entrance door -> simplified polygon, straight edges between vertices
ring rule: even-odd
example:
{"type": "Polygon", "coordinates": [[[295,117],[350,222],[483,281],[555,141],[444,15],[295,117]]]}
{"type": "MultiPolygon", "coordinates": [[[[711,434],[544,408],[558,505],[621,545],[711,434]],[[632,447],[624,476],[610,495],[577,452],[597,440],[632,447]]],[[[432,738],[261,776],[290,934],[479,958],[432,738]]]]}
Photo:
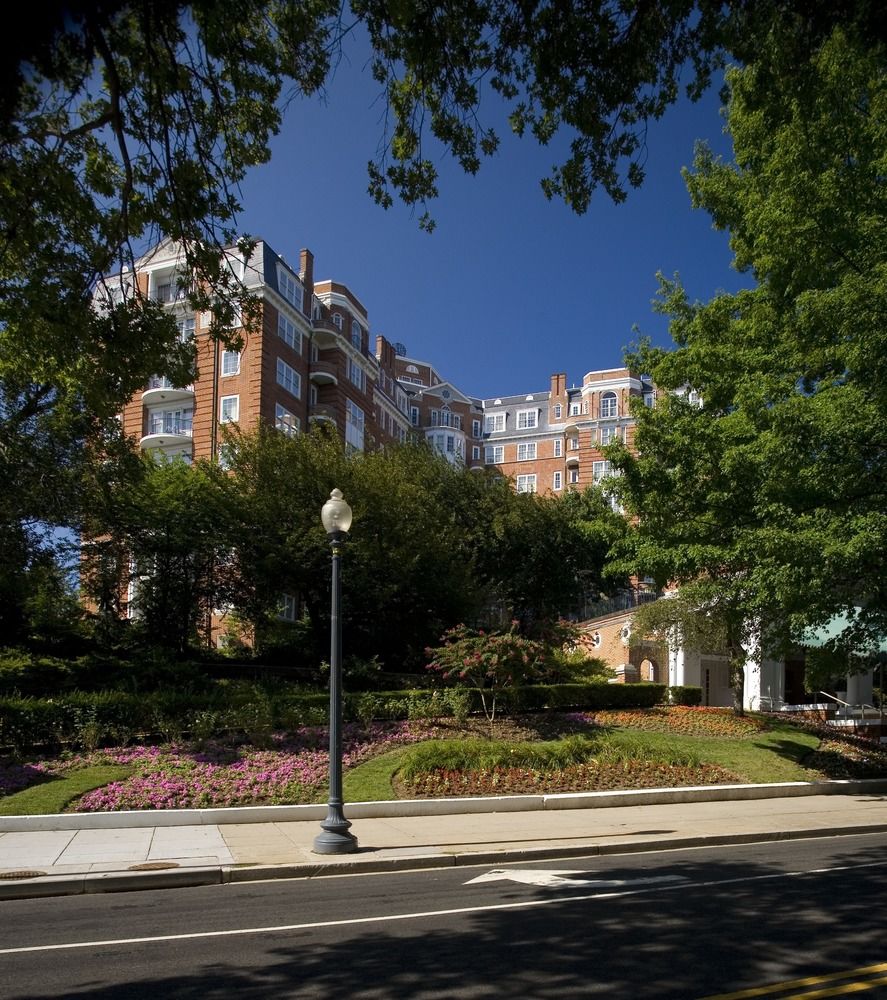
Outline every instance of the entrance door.
{"type": "Polygon", "coordinates": [[[706,706],[729,707],[733,704],[733,693],[729,681],[729,665],[725,662],[714,660],[703,660],[701,664],[702,704],[706,706]]]}

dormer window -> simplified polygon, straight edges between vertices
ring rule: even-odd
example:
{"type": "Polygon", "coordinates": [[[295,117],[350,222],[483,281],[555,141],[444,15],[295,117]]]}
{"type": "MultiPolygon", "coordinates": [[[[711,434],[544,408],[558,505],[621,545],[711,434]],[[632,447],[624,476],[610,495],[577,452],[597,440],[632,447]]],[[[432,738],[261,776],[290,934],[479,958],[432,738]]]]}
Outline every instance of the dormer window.
{"type": "Polygon", "coordinates": [[[518,429],[531,429],[537,427],[538,423],[538,410],[533,409],[531,410],[523,410],[517,412],[517,425],[518,429]]]}
{"type": "Polygon", "coordinates": [[[303,291],[301,283],[282,265],[278,265],[277,269],[278,285],[278,289],[282,297],[300,312],[302,311],[303,303],[303,291]]]}

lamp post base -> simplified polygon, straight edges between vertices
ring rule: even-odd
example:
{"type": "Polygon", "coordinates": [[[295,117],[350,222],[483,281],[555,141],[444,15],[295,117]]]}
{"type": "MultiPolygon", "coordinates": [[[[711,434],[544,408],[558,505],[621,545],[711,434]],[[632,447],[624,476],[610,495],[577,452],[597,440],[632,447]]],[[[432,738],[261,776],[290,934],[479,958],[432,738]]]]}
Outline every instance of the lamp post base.
{"type": "Polygon", "coordinates": [[[356,837],[348,831],[351,824],[340,811],[331,810],[321,825],[323,831],[314,839],[312,853],[327,855],[352,853],[358,849],[358,842],[356,837]]]}

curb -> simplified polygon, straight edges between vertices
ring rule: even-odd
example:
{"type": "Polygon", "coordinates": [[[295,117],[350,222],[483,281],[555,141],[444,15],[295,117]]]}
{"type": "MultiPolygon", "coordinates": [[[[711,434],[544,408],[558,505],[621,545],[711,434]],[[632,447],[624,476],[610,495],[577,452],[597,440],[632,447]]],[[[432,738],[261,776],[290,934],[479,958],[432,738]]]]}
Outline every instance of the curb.
{"type": "Polygon", "coordinates": [[[761,843],[880,833],[887,832],[887,822],[866,825],[844,826],[807,830],[703,835],[662,840],[604,844],[592,842],[578,845],[478,851],[449,854],[442,850],[421,855],[356,858],[350,861],[330,861],[314,863],[246,866],[219,865],[150,872],[109,872],[51,876],[0,884],[0,901],[32,898],[247,883],[261,881],[329,877],[417,870],[468,867],[492,864],[541,862],[567,858],[609,856],[752,843],[761,843]]]}
{"type": "MultiPolygon", "coordinates": [[[[696,786],[672,788],[489,797],[362,802],[345,804],[349,820],[565,809],[581,809],[698,802],[745,800],[835,794],[862,794],[887,791],[887,778],[814,782],[696,786]]],[[[74,830],[84,830],[316,821],[321,821],[327,813],[326,803],[309,805],[255,806],[221,808],[62,814],[0,817],[0,833],[74,830]]]]}

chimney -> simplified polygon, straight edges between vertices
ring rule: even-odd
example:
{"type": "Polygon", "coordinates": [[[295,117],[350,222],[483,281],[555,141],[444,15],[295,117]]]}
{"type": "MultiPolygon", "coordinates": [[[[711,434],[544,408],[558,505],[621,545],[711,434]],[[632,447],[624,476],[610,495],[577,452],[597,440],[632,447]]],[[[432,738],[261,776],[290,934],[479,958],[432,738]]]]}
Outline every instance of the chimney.
{"type": "Polygon", "coordinates": [[[300,250],[300,276],[307,295],[306,312],[311,315],[314,291],[314,285],[313,268],[314,258],[313,253],[309,250],[304,248],[300,250]]]}

